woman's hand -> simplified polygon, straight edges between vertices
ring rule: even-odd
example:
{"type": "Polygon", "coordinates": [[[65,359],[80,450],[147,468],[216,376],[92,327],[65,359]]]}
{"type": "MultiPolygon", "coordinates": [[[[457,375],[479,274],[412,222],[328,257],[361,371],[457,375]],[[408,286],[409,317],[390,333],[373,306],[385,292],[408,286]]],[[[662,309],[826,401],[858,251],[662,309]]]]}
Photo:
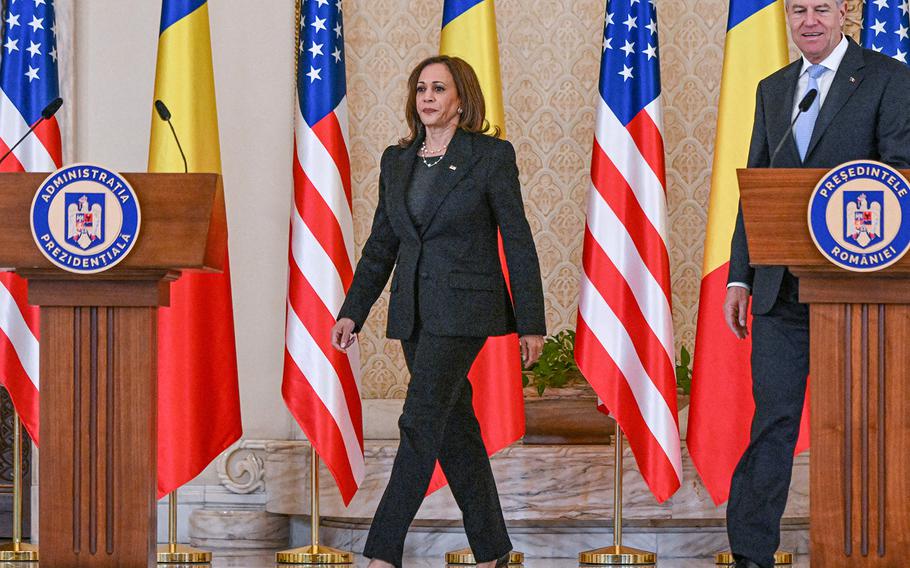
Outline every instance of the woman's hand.
{"type": "Polygon", "coordinates": [[[537,335],[526,335],[520,337],[520,346],[523,365],[528,367],[537,361],[540,356],[541,355],[544,343],[544,337],[537,335]]]}
{"type": "Polygon", "coordinates": [[[349,318],[340,318],[333,326],[331,330],[331,345],[337,350],[344,352],[353,344],[356,337],[354,331],[355,325],[354,321],[349,318]]]}

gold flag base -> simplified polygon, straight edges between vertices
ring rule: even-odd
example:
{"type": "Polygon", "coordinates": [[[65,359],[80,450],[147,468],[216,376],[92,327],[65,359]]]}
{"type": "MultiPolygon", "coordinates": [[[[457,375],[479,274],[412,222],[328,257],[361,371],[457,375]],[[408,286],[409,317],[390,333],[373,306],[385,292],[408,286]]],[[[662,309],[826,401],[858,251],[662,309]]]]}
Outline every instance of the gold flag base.
{"type": "MultiPolygon", "coordinates": [[[[793,554],[786,551],[779,551],[775,553],[775,566],[785,566],[793,564],[793,554]]],[[[718,566],[730,566],[735,564],[735,560],[731,552],[722,552],[715,555],[715,564],[718,566]]]]}
{"type": "Polygon", "coordinates": [[[176,544],[166,544],[158,546],[157,553],[157,564],[201,564],[210,563],[212,559],[212,552],[199,550],[188,546],[176,544]]]}
{"type": "Polygon", "coordinates": [[[655,553],[640,550],[625,546],[618,546],[615,545],[582,552],[578,556],[578,560],[580,564],[592,565],[612,565],[635,566],[651,566],[655,564],[657,558],[655,553]]]}
{"type": "MultiPolygon", "coordinates": [[[[466,548],[448,552],[445,555],[445,561],[447,565],[461,566],[466,565],[472,566],[477,564],[473,554],[470,548],[466,548]]],[[[524,559],[524,553],[517,551],[510,551],[509,566],[519,566],[523,565],[524,559]]]]}
{"type": "Polygon", "coordinates": [[[6,543],[0,546],[0,561],[7,562],[39,562],[39,551],[37,546],[24,543],[6,543]]]}
{"type": "Polygon", "coordinates": [[[276,562],[280,564],[293,564],[316,565],[339,564],[353,564],[353,553],[344,551],[321,545],[309,545],[299,548],[283,551],[276,553],[276,562]]]}

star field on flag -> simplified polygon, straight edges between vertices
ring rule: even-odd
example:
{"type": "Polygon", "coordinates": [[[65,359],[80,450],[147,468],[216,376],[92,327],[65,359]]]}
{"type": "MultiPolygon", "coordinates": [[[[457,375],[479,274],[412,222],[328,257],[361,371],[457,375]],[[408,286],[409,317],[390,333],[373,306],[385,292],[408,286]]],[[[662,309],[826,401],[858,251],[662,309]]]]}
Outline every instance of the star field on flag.
{"type": "Polygon", "coordinates": [[[870,0],[865,3],[863,18],[863,28],[861,34],[861,43],[865,47],[890,56],[903,63],[908,64],[907,56],[910,51],[910,22],[908,0],[870,0]]]}
{"type": "Polygon", "coordinates": [[[304,3],[301,22],[299,48],[300,53],[298,65],[310,86],[299,91],[300,104],[304,119],[311,127],[336,108],[346,94],[343,30],[341,20],[341,3],[324,0],[309,0],[304,3]]]}
{"type": "Polygon", "coordinates": [[[655,99],[660,92],[656,10],[652,2],[641,8],[635,6],[641,2],[637,0],[630,4],[626,2],[610,2],[604,32],[603,53],[599,88],[603,99],[623,124],[627,124],[649,103],[655,99]]]}

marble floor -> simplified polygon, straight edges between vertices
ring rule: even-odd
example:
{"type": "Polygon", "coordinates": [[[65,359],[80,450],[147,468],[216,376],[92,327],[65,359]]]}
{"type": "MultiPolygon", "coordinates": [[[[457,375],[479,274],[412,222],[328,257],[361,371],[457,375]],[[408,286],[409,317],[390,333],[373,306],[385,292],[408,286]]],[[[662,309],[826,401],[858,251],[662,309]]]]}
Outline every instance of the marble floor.
{"type": "MultiPolygon", "coordinates": [[[[211,565],[201,564],[169,564],[167,568],[282,568],[290,565],[276,565],[273,554],[232,557],[216,557],[211,565]]],[[[579,565],[576,560],[565,558],[532,558],[525,561],[522,568],[586,568],[579,565]]],[[[716,565],[710,559],[705,558],[695,559],[686,559],[675,558],[658,561],[656,568],[712,568],[716,565]]],[[[404,558],[404,568],[461,568],[451,565],[446,565],[441,558],[421,557],[404,558]]],[[[33,563],[7,562],[0,562],[0,568],[38,568],[39,564],[33,563]]],[[[791,568],[806,568],[810,566],[808,556],[798,557],[791,568]]],[[[366,568],[368,560],[358,555],[354,568],[366,568]]],[[[318,568],[352,568],[352,565],[322,565],[318,568]]]]}
{"type": "MultiPolygon", "coordinates": [[[[223,558],[216,557],[210,568],[277,568],[272,555],[267,556],[223,558]]],[[[576,560],[564,558],[528,558],[523,565],[524,568],[581,568],[576,560]]],[[[711,568],[715,566],[712,560],[707,558],[693,559],[683,559],[676,558],[658,561],[656,568],[711,568]]],[[[403,565],[407,568],[457,568],[454,566],[447,566],[441,558],[418,557],[405,558],[403,565]]],[[[806,568],[810,566],[808,557],[798,557],[791,568],[806,568]]],[[[355,568],[365,568],[368,562],[365,558],[357,556],[355,568]]],[[[200,568],[199,564],[182,566],[169,565],[174,568],[200,568]]],[[[350,564],[346,566],[337,565],[338,568],[350,568],[350,564]]],[[[325,565],[319,568],[336,568],[325,565]]],[[[0,568],[7,568],[1,564],[0,568]]]]}

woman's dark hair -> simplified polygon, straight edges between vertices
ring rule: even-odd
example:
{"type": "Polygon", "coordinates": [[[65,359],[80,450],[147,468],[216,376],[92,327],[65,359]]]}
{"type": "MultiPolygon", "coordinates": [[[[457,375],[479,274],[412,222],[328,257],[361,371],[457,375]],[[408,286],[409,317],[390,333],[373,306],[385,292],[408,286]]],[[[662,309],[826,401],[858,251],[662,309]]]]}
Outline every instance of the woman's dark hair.
{"type": "Polygon", "coordinates": [[[402,147],[408,147],[423,134],[424,127],[419,117],[416,102],[417,85],[422,71],[428,66],[434,64],[445,64],[452,75],[456,91],[461,100],[461,112],[457,127],[468,132],[485,133],[499,137],[500,128],[491,126],[485,118],[485,101],[479,81],[473,68],[461,58],[441,55],[425,59],[416,65],[409,76],[405,115],[409,130],[408,136],[400,139],[398,144],[402,147]]]}

